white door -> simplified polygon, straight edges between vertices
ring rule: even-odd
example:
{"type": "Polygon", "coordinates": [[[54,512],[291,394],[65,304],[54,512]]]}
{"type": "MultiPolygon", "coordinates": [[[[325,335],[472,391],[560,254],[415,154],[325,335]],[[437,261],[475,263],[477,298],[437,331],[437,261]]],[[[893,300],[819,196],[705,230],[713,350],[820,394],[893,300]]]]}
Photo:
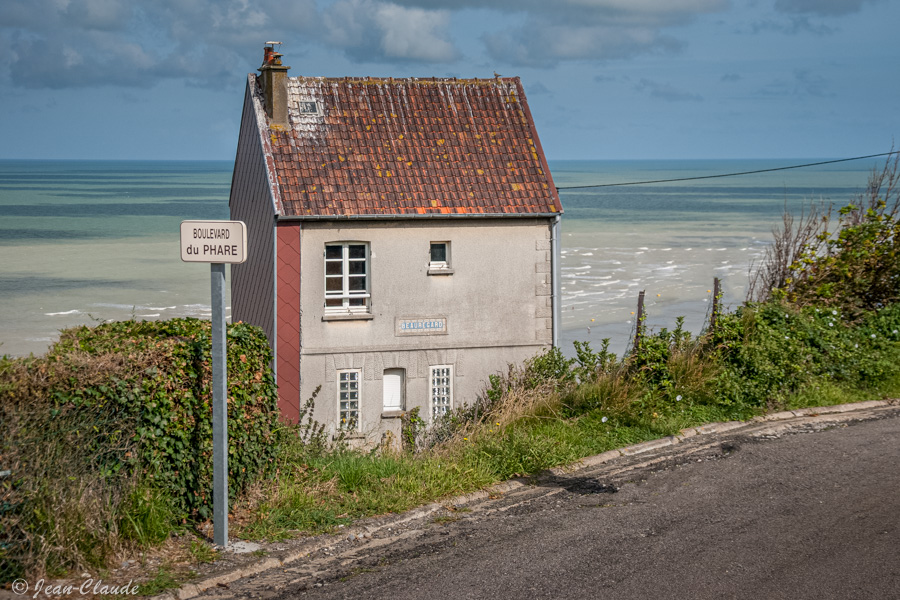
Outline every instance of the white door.
{"type": "Polygon", "coordinates": [[[383,407],[384,411],[390,411],[403,410],[403,381],[404,369],[385,369],[383,376],[383,407]]]}

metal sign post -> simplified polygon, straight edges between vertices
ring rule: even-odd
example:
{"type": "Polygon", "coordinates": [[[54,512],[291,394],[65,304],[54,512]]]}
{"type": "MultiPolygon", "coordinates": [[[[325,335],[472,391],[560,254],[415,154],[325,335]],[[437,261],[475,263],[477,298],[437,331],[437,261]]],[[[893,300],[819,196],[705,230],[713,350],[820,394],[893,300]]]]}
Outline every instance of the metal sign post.
{"type": "Polygon", "coordinates": [[[213,507],[214,543],[219,546],[226,547],[228,538],[228,460],[227,451],[228,445],[227,422],[227,382],[225,302],[225,263],[211,263],[211,330],[212,385],[213,403],[212,410],[213,432],[213,507]]]}
{"type": "Polygon", "coordinates": [[[246,261],[247,251],[246,225],[239,221],[182,221],[181,226],[181,259],[186,262],[211,262],[211,330],[212,385],[213,403],[212,410],[213,432],[213,509],[214,543],[224,548],[228,541],[228,462],[227,413],[227,362],[225,304],[225,264],[238,264],[246,261]]]}

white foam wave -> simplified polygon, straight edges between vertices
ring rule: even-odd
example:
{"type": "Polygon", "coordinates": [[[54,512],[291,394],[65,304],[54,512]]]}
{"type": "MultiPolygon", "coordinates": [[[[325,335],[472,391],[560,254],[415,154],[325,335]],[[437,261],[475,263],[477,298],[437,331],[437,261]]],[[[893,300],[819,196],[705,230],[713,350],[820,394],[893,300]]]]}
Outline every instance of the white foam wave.
{"type": "Polygon", "coordinates": [[[80,314],[81,312],[80,310],[74,309],[73,310],[61,312],[48,313],[44,313],[45,316],[54,316],[65,315],[80,314]]]}

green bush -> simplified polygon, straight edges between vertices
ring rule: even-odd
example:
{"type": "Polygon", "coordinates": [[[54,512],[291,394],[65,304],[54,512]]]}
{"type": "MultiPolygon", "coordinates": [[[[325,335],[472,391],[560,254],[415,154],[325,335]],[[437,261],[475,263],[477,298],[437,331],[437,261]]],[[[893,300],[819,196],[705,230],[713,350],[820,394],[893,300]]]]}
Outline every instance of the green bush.
{"type": "Polygon", "coordinates": [[[723,315],[713,340],[724,368],[716,382],[719,403],[762,408],[780,405],[785,397],[812,383],[825,381],[862,389],[875,389],[896,378],[899,372],[897,360],[900,320],[900,309],[894,306],[868,314],[862,324],[851,323],[848,316],[835,307],[809,306],[801,309],[776,301],[757,305],[746,305],[733,314],[723,315]]]}
{"type": "MultiPolygon", "coordinates": [[[[65,362],[71,354],[141,356],[149,353],[157,357],[153,364],[125,379],[115,378],[97,385],[85,386],[76,378],[48,390],[56,406],[111,405],[124,417],[135,419],[138,452],[126,462],[137,467],[151,484],[174,493],[176,512],[205,518],[211,515],[212,461],[212,412],[210,323],[195,319],[174,319],[169,321],[143,322],[130,321],[107,323],[93,328],[81,327],[65,332],[47,356],[48,361],[65,362]]],[[[269,365],[272,357],[265,337],[258,328],[240,323],[227,327],[228,355],[228,431],[229,489],[232,497],[262,474],[273,459],[276,450],[277,392],[269,365]]]]}
{"type": "MultiPolygon", "coordinates": [[[[152,544],[169,533],[174,522],[207,517],[212,513],[212,453],[210,324],[193,318],[156,322],[116,322],[64,331],[59,342],[44,357],[23,359],[0,358],[0,473],[0,555],[3,579],[52,570],[101,566],[120,543],[152,544]]],[[[240,323],[228,327],[228,428],[229,490],[232,498],[266,473],[277,455],[280,435],[276,388],[270,368],[271,354],[262,330],[240,323]]]]}

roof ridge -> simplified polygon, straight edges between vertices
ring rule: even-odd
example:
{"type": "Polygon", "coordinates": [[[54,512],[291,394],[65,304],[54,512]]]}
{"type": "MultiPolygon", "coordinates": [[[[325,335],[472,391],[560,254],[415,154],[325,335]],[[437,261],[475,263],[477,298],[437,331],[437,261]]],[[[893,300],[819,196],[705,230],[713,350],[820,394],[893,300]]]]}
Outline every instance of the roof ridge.
{"type": "Polygon", "coordinates": [[[354,76],[337,77],[323,76],[298,75],[288,77],[289,80],[300,81],[307,80],[321,82],[348,83],[379,84],[404,84],[411,83],[419,85],[464,84],[490,85],[500,82],[513,84],[521,80],[518,76],[489,78],[463,78],[451,77],[441,78],[433,77],[429,78],[411,77],[404,78],[390,77],[354,76]]]}

